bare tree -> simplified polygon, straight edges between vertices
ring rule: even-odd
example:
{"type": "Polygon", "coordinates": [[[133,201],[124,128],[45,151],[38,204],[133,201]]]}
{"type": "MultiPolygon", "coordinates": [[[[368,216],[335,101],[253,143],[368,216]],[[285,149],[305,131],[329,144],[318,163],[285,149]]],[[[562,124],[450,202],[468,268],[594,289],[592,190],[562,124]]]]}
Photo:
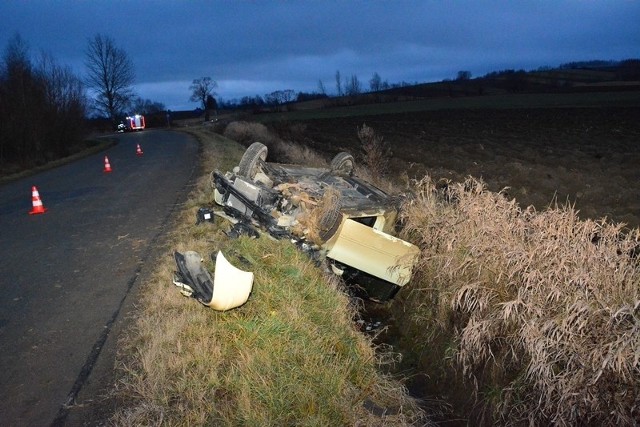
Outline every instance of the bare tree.
{"type": "Polygon", "coordinates": [[[353,74],[350,79],[346,80],[345,87],[344,91],[346,95],[350,96],[354,96],[358,95],[363,92],[362,91],[362,85],[359,80],[357,76],[358,75],[353,74]]]}
{"type": "Polygon", "coordinates": [[[284,90],[280,90],[265,94],[264,99],[267,104],[273,106],[276,110],[280,110],[282,105],[284,105],[294,100],[296,95],[295,91],[289,89],[284,90]]]}
{"type": "Polygon", "coordinates": [[[151,99],[143,99],[139,97],[134,97],[132,101],[132,107],[133,113],[148,115],[155,114],[166,111],[166,108],[164,104],[160,102],[149,100],[151,99]]]}
{"type": "Polygon", "coordinates": [[[17,33],[9,42],[0,60],[0,137],[0,167],[4,168],[5,163],[19,167],[31,167],[69,154],[71,148],[77,145],[84,138],[85,98],[84,90],[79,78],[72,73],[70,67],[59,65],[50,55],[43,53],[36,65],[32,64],[28,46],[17,33]]]}
{"type": "Polygon", "coordinates": [[[264,95],[264,100],[266,105],[278,108],[278,104],[279,100],[276,92],[272,92],[264,95]]]}
{"type": "Polygon", "coordinates": [[[114,41],[109,37],[98,34],[90,40],[86,54],[86,66],[88,70],[86,81],[87,86],[96,92],[95,102],[98,110],[106,114],[113,120],[126,109],[133,96],[132,85],[135,78],[134,67],[126,52],[116,46],[114,41]]]}
{"type": "Polygon", "coordinates": [[[214,96],[212,95],[208,95],[207,97],[206,106],[207,116],[211,110],[212,111],[213,111],[217,121],[217,116],[218,104],[214,96]]]}
{"type": "Polygon", "coordinates": [[[205,112],[205,121],[209,121],[209,111],[207,103],[209,96],[213,97],[217,94],[213,91],[217,86],[217,82],[213,80],[209,77],[203,77],[199,79],[194,79],[189,89],[193,92],[190,98],[190,101],[195,102],[199,102],[205,112]]]}
{"type": "Polygon", "coordinates": [[[283,104],[285,104],[291,102],[295,99],[295,91],[291,89],[281,90],[281,99],[283,104]]]}
{"type": "Polygon", "coordinates": [[[326,95],[326,90],[323,82],[320,78],[320,80],[318,80],[318,90],[319,94],[326,95]]]}
{"type": "Polygon", "coordinates": [[[335,75],[337,94],[337,96],[341,96],[343,95],[342,86],[342,82],[340,72],[341,71],[337,70],[335,75]]]}
{"type": "Polygon", "coordinates": [[[217,102],[214,96],[212,95],[208,95],[206,104],[208,110],[217,110],[217,102]]]}
{"type": "Polygon", "coordinates": [[[370,88],[371,92],[375,92],[380,91],[382,87],[382,83],[381,78],[377,72],[374,72],[373,76],[372,77],[369,81],[370,88]]]}
{"type": "Polygon", "coordinates": [[[50,54],[41,53],[37,69],[37,74],[43,83],[46,108],[43,109],[44,113],[42,119],[47,130],[47,149],[59,156],[65,156],[70,153],[69,147],[73,141],[80,141],[83,137],[83,127],[78,125],[86,117],[87,103],[85,88],[80,78],[73,73],[71,67],[59,64],[50,54]]]}
{"type": "Polygon", "coordinates": [[[458,81],[465,81],[470,80],[472,75],[470,71],[462,70],[464,71],[458,71],[456,79],[458,81]]]}
{"type": "Polygon", "coordinates": [[[39,117],[36,111],[43,95],[40,87],[34,75],[34,69],[29,56],[29,48],[27,44],[17,32],[9,41],[4,51],[0,80],[0,114],[2,118],[0,122],[0,162],[6,159],[26,162],[30,154],[38,151],[36,147],[39,127],[30,122],[29,117],[39,117]]]}

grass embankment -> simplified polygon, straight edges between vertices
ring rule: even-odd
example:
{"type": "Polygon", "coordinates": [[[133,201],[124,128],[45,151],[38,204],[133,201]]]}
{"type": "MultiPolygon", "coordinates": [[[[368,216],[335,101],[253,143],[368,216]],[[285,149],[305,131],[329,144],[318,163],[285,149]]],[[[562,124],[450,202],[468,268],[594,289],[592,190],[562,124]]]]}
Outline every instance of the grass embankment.
{"type": "MultiPolygon", "coordinates": [[[[406,188],[416,196],[403,206],[404,238],[418,245],[423,251],[413,279],[391,305],[400,338],[399,350],[406,356],[400,368],[426,374],[424,395],[449,403],[454,410],[443,418],[447,420],[465,420],[471,425],[635,425],[640,423],[640,279],[640,231],[602,220],[580,220],[573,206],[551,207],[538,211],[531,207],[524,209],[502,194],[485,190],[484,183],[471,178],[465,182],[453,183],[440,190],[427,178],[406,188]]],[[[235,139],[251,141],[257,137],[277,148],[278,141],[260,124],[237,123],[224,131],[235,139]]],[[[364,125],[357,133],[366,148],[367,137],[364,125]]],[[[367,164],[376,159],[365,156],[359,160],[367,164]]]]}
{"type": "Polygon", "coordinates": [[[481,183],[473,179],[451,185],[443,192],[427,178],[415,185],[416,198],[404,206],[405,236],[423,249],[420,264],[412,284],[393,305],[403,327],[404,348],[413,348],[412,360],[431,376],[431,385],[446,384],[435,392],[459,403],[473,424],[546,425],[636,425],[640,418],[640,229],[622,232],[624,226],[603,221],[579,220],[573,207],[554,207],[538,212],[531,208],[523,209],[500,194],[486,191],[481,183]]]}
{"type": "MultiPolygon", "coordinates": [[[[604,221],[580,220],[574,207],[550,207],[538,212],[532,207],[523,209],[515,202],[496,192],[487,191],[483,183],[472,178],[438,190],[428,176],[408,188],[416,196],[403,206],[404,238],[418,245],[423,251],[412,282],[391,305],[401,338],[400,349],[405,356],[404,370],[416,367],[428,376],[428,396],[442,399],[456,409],[446,419],[466,419],[470,424],[597,425],[632,425],[639,422],[640,377],[640,229],[623,231],[623,225],[604,221]]],[[[237,123],[224,131],[238,139],[257,137],[276,146],[278,141],[262,125],[237,123]]],[[[380,145],[382,140],[364,125],[357,134],[366,151],[367,141],[380,145]]],[[[365,166],[378,157],[363,157],[365,166]]]]}
{"type": "Polygon", "coordinates": [[[356,330],[353,320],[355,311],[348,298],[302,253],[286,241],[274,241],[268,238],[230,240],[223,232],[228,225],[220,221],[195,225],[197,208],[214,204],[208,175],[212,169],[229,170],[238,162],[245,148],[227,139],[203,129],[193,132],[203,144],[203,174],[179,217],[168,247],[151,280],[142,286],[139,309],[131,332],[121,341],[120,374],[118,396],[124,404],[111,421],[119,425],[235,425],[263,426],[302,425],[407,425],[423,419],[423,415],[398,382],[380,373],[381,356],[376,353],[369,338],[356,330]],[[253,290],[247,304],[227,312],[217,312],[181,295],[171,281],[174,268],[173,250],[195,250],[205,258],[207,267],[213,272],[215,267],[210,257],[220,249],[233,264],[256,275],[253,290]]]}
{"type": "Polygon", "coordinates": [[[60,166],[102,151],[117,143],[115,138],[103,137],[101,138],[90,138],[75,146],[70,151],[73,153],[66,157],[50,161],[44,164],[33,167],[22,167],[16,164],[10,165],[3,165],[0,169],[0,184],[12,181],[29,176],[33,175],[40,172],[60,166]]]}

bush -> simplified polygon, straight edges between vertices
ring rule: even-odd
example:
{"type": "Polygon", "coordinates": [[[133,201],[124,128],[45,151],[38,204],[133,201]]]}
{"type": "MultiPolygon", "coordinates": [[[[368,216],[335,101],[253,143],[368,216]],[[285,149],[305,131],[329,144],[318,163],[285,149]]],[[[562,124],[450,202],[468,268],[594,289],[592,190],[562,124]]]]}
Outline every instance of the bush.
{"type": "Polygon", "coordinates": [[[581,221],[572,206],[556,207],[538,213],[531,207],[523,210],[512,200],[485,190],[483,183],[473,179],[438,190],[428,177],[416,184],[416,197],[404,205],[404,237],[418,244],[423,251],[410,294],[405,296],[402,313],[409,313],[415,327],[413,340],[433,350],[430,341],[446,342],[439,357],[451,361],[453,367],[474,385],[481,403],[490,415],[489,423],[548,425],[632,425],[640,420],[640,287],[640,270],[637,257],[640,246],[640,229],[622,233],[623,225],[591,220],[581,221]]]}

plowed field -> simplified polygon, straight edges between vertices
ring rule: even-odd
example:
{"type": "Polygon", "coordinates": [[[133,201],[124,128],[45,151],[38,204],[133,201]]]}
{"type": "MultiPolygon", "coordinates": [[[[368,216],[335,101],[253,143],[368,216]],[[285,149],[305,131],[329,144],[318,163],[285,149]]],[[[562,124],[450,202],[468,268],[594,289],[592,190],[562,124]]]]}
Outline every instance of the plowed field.
{"type": "Polygon", "coordinates": [[[604,218],[636,227],[640,226],[640,107],[616,108],[612,107],[566,108],[490,109],[457,109],[324,119],[305,120],[302,135],[306,144],[330,156],[342,150],[358,153],[357,128],[365,123],[383,137],[394,153],[390,161],[392,174],[408,173],[410,178],[419,178],[427,174],[436,179],[444,178],[459,181],[470,175],[484,180],[491,191],[504,190],[522,206],[532,205],[540,210],[557,200],[560,205],[570,201],[579,210],[581,218],[604,218]]]}

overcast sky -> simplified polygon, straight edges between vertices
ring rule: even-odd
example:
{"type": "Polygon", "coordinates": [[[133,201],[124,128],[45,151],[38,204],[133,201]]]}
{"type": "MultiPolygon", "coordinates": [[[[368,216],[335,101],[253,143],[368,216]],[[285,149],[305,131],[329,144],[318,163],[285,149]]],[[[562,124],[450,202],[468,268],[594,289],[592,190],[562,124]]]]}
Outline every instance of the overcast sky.
{"type": "Polygon", "coordinates": [[[135,90],[141,97],[161,102],[171,110],[192,109],[198,105],[189,101],[189,86],[194,78],[207,76],[218,82],[217,97],[227,100],[288,89],[315,93],[320,79],[330,94],[336,91],[335,76],[337,69],[344,78],[355,74],[366,89],[374,71],[389,83],[437,81],[455,77],[459,70],[471,71],[473,77],[504,69],[531,69],[574,61],[599,59],[616,60],[640,57],[640,0],[548,0],[348,1],[143,1],[35,1],[0,0],[0,41],[3,52],[9,39],[18,32],[34,55],[43,50],[63,64],[69,65],[82,77],[88,40],[98,33],[108,36],[127,52],[135,67],[136,77],[135,90]]]}

